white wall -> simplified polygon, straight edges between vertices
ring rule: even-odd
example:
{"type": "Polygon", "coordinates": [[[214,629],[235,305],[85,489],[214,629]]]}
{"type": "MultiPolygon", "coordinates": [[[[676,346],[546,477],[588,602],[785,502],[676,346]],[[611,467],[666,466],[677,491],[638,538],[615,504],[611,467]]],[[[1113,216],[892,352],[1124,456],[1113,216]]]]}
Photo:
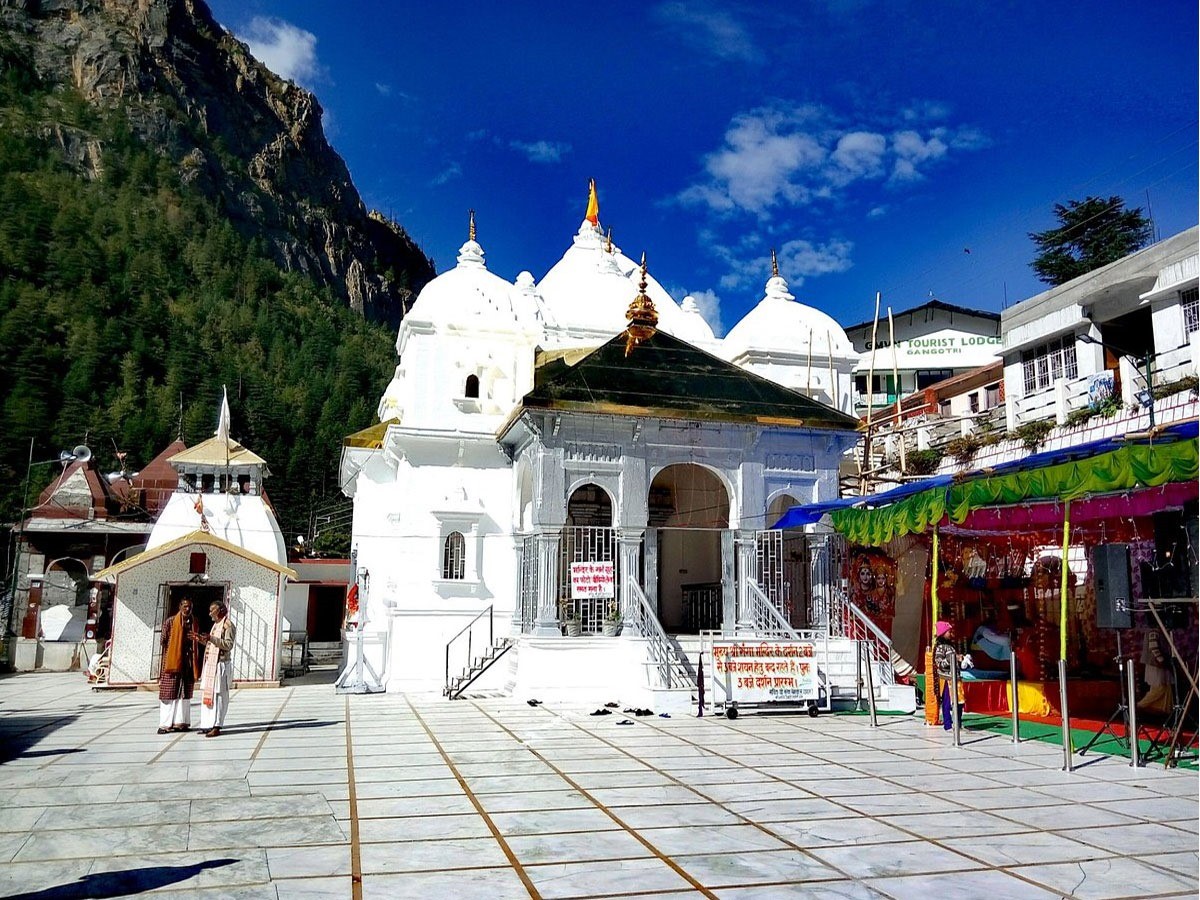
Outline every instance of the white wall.
{"type": "Polygon", "coordinates": [[[209,586],[225,584],[229,616],[238,630],[232,656],[234,681],[279,681],[280,627],[280,575],[275,571],[210,545],[185,546],[169,554],[133,567],[118,576],[115,593],[110,684],[144,683],[153,680],[152,663],[157,638],[154,634],[161,584],[187,584],[189,577],[189,553],[199,548],[209,556],[209,586]]]}

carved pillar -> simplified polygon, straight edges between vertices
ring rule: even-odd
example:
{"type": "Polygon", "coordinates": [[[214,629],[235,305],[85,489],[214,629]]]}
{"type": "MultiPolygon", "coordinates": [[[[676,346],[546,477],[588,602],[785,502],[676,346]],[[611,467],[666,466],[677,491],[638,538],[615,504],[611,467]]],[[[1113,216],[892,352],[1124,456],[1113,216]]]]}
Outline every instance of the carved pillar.
{"type": "Polygon", "coordinates": [[[538,589],[538,603],[534,634],[541,637],[554,637],[561,636],[557,606],[559,590],[559,558],[560,536],[558,531],[538,533],[535,544],[537,553],[538,589]]]}
{"type": "Polygon", "coordinates": [[[753,532],[739,531],[735,539],[737,583],[736,598],[737,603],[736,614],[736,621],[740,624],[750,624],[749,613],[749,606],[746,583],[748,579],[757,578],[756,555],[756,542],[753,532]]]}
{"type": "Polygon", "coordinates": [[[721,534],[721,568],[723,609],[722,618],[722,629],[729,632],[733,631],[736,625],[737,603],[737,587],[735,567],[735,532],[731,530],[724,530],[721,534]]]}
{"type": "Polygon", "coordinates": [[[517,561],[514,580],[515,585],[513,610],[510,622],[510,636],[515,637],[523,633],[523,603],[527,586],[525,582],[526,562],[525,555],[527,548],[524,535],[517,534],[513,536],[514,552],[514,557],[517,561]]]}
{"type": "Polygon", "coordinates": [[[644,533],[645,561],[642,587],[648,602],[657,616],[659,609],[658,586],[659,563],[658,559],[659,541],[659,530],[652,528],[647,528],[644,533]]]}
{"type": "Polygon", "coordinates": [[[644,533],[641,528],[620,529],[618,540],[619,563],[618,568],[620,582],[617,588],[617,595],[620,599],[623,619],[629,620],[633,614],[633,605],[637,602],[629,585],[629,579],[639,580],[639,553],[644,533]]]}

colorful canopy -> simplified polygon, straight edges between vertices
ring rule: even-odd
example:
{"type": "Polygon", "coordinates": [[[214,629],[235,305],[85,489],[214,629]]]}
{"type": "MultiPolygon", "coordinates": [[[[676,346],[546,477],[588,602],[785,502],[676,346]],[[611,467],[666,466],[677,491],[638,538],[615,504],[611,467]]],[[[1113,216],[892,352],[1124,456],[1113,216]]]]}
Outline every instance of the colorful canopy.
{"type": "Polygon", "coordinates": [[[1173,426],[1147,443],[1108,439],[1057,451],[1046,452],[960,477],[942,476],[911,483],[886,493],[794,508],[775,525],[781,529],[811,523],[828,513],[836,530],[855,543],[874,547],[903,535],[922,532],[946,518],[961,525],[973,510],[1041,500],[1070,500],[1179,482],[1196,482],[1198,475],[1197,422],[1173,426]]]}

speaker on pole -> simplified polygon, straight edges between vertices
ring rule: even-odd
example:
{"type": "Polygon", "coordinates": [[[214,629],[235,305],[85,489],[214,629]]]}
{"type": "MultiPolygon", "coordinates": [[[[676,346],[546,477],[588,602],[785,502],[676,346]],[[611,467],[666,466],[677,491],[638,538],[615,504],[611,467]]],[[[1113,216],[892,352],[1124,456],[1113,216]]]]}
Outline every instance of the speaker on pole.
{"type": "Polygon", "coordinates": [[[1132,605],[1129,549],[1127,544],[1103,544],[1093,547],[1093,566],[1097,615],[1097,628],[1126,629],[1132,627],[1132,605]]]}

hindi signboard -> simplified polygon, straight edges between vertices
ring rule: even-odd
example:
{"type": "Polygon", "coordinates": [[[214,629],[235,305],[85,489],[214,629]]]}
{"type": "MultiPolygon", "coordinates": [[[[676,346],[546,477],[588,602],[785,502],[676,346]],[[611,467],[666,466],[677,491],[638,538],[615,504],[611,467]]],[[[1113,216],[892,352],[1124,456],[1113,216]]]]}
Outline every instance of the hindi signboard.
{"type": "Polygon", "coordinates": [[[712,654],[715,680],[726,689],[727,699],[739,703],[800,702],[817,702],[819,698],[815,645],[809,641],[777,640],[759,642],[718,640],[713,643],[712,654]]]}
{"type": "Polygon", "coordinates": [[[614,563],[610,561],[586,561],[570,563],[571,599],[604,598],[614,598],[614,563]]]}

